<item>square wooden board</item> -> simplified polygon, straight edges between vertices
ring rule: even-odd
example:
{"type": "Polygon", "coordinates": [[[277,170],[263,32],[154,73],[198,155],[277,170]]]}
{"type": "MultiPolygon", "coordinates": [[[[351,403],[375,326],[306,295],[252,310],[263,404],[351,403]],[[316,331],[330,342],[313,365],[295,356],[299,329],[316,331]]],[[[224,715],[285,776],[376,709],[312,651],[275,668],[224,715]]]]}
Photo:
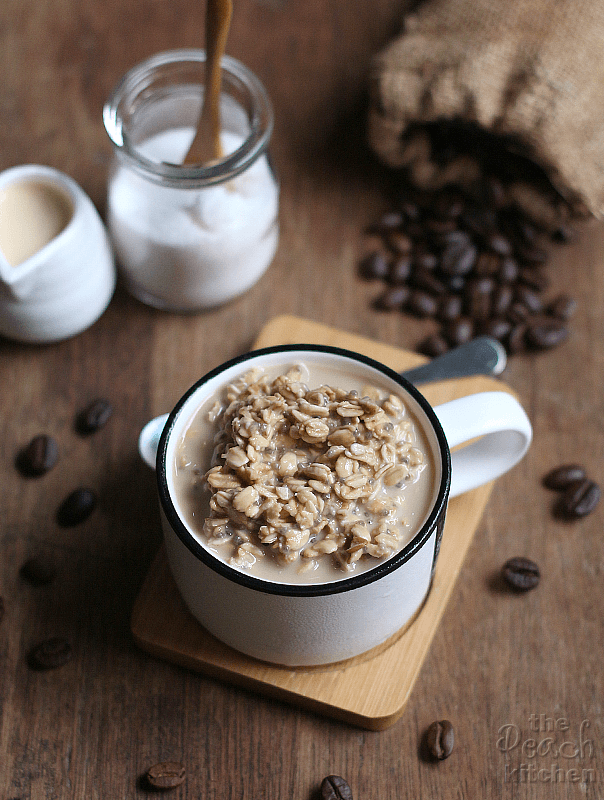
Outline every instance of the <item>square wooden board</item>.
{"type": "MultiPolygon", "coordinates": [[[[454,586],[466,553],[490,496],[492,485],[488,484],[450,501],[441,548],[430,592],[420,612],[410,624],[386,643],[364,655],[334,665],[311,668],[286,668],[258,661],[239,653],[216,640],[194,619],[182,601],[170,573],[163,547],[153,563],[136,600],[131,619],[131,629],[137,644],[151,654],[224,681],[369,729],[378,730],[390,726],[401,716],[454,586]]],[[[314,343],[333,345],[362,353],[400,371],[423,363],[426,359],[417,354],[292,316],[281,316],[267,323],[255,343],[255,348],[279,344],[314,343]]],[[[501,382],[493,378],[479,376],[435,383],[420,388],[433,405],[480,391],[498,390],[511,391],[501,382]]]]}

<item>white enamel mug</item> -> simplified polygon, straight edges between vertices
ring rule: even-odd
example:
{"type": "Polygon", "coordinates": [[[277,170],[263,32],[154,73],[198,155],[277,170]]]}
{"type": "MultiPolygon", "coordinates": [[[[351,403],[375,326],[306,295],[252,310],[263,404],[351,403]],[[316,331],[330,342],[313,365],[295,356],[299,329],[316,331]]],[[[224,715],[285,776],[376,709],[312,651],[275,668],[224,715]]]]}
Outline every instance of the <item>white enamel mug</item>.
{"type": "Polygon", "coordinates": [[[188,390],[168,416],[148,423],[163,431],[154,445],[161,517],[170,568],[183,599],[195,618],[215,637],[234,648],[257,659],[288,666],[308,666],[337,662],[363,653],[385,642],[405,625],[419,609],[428,592],[442,536],[448,499],[496,478],[516,464],[526,452],[532,437],[531,425],[522,407],[510,393],[497,391],[475,394],[433,408],[414,386],[388,367],[357,353],[319,345],[289,345],[257,350],[232,360],[211,371],[188,390]],[[325,583],[285,583],[267,580],[228,565],[205,548],[201,537],[187,525],[176,501],[173,466],[182,434],[199,407],[212,397],[220,398],[224,387],[254,367],[287,369],[299,361],[323,370],[332,368],[340,382],[343,370],[358,380],[401,395],[425,434],[436,471],[431,506],[413,539],[396,554],[365,571],[325,583]],[[451,453],[451,448],[466,442],[471,443],[451,453]]]}

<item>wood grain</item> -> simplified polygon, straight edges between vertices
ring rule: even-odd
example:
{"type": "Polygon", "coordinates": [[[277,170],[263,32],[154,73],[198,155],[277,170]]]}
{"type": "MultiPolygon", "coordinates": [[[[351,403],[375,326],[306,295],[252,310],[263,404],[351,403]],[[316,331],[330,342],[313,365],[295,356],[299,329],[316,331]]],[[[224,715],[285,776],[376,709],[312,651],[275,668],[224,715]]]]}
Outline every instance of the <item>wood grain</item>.
{"type": "MultiPolygon", "coordinates": [[[[401,720],[384,731],[367,732],[150,657],[134,645],[129,627],[132,606],[160,544],[153,476],[136,455],[137,432],[149,417],[167,410],[196,378],[225,359],[249,348],[268,319],[288,313],[409,351],[432,329],[430,322],[378,312],[370,305],[379,288],[355,276],[364,227],[389,205],[386,172],[369,156],[364,139],[366,82],[372,55],[399,31],[406,0],[236,0],[227,50],[260,76],[274,101],[277,122],[270,150],[281,181],[281,241],[275,261],[260,282],[242,298],[222,308],[196,316],[168,315],[146,308],[119,290],[106,313],[85,333],[57,345],[31,348],[0,340],[0,510],[0,591],[7,608],[0,626],[0,796],[6,800],[146,797],[138,777],[157,760],[183,761],[189,777],[170,797],[195,800],[278,798],[314,799],[324,774],[344,774],[357,798],[598,800],[604,792],[604,713],[602,708],[604,616],[603,504],[586,520],[566,524],[551,516],[552,495],[541,486],[541,477],[552,465],[581,461],[596,480],[604,481],[604,269],[604,227],[591,225],[575,243],[555,250],[548,268],[552,293],[568,291],[580,304],[567,343],[550,352],[513,356],[503,376],[527,409],[535,430],[534,444],[521,465],[497,482],[401,720]],[[530,730],[531,714],[568,721],[570,729],[553,733],[557,741],[577,740],[584,719],[594,748],[575,758],[527,757],[520,744],[552,733],[530,730]],[[23,480],[12,466],[17,449],[40,431],[55,435],[60,445],[60,463],[41,479],[23,480]],[[75,649],[73,662],[52,673],[31,673],[25,664],[28,647],[51,635],[67,635],[75,649]],[[503,561],[518,554],[534,558],[543,570],[540,587],[523,597],[506,593],[496,579],[503,561]],[[53,518],[59,500],[80,484],[99,490],[99,508],[77,529],[59,529],[53,518]],[[450,759],[436,765],[421,758],[421,734],[434,719],[452,719],[457,744],[450,759]],[[114,401],[114,417],[99,434],[83,439],[72,430],[76,411],[100,394],[114,401]],[[30,587],[19,578],[19,566],[31,555],[43,555],[57,566],[56,580],[47,587],[30,587]],[[564,782],[516,772],[523,764],[564,769],[564,782]],[[517,725],[519,743],[507,756],[497,745],[502,725],[517,725]],[[574,784],[573,768],[588,782],[574,784]]],[[[101,120],[102,104],[123,73],[144,58],[165,49],[199,45],[205,4],[168,0],[5,0],[0,5],[0,168],[30,161],[53,165],[73,176],[103,210],[110,148],[101,120]]]]}

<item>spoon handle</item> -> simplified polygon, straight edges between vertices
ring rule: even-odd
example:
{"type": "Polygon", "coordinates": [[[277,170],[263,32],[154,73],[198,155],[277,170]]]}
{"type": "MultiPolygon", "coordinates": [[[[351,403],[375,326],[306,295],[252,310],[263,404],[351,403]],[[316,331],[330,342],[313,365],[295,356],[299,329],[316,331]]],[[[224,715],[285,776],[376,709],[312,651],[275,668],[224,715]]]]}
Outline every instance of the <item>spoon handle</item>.
{"type": "Polygon", "coordinates": [[[222,57],[225,51],[232,13],[232,0],[207,0],[206,17],[206,50],[204,99],[195,137],[184,160],[184,164],[205,164],[223,157],[220,135],[221,126],[220,117],[221,69],[222,57]]]}
{"type": "Polygon", "coordinates": [[[505,350],[499,341],[491,337],[481,336],[455,348],[440,356],[435,357],[429,362],[401,373],[401,375],[414,384],[421,384],[426,382],[479,375],[499,375],[506,366],[506,355],[505,350]]]}

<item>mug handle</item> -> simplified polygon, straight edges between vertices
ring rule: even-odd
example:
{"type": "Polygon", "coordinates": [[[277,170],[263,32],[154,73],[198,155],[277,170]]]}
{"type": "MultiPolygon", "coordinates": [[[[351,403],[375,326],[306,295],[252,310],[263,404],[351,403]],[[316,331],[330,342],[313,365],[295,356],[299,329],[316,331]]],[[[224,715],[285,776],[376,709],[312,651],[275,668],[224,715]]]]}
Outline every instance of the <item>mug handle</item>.
{"type": "Polygon", "coordinates": [[[156,459],[160,438],[168,418],[170,414],[163,414],[151,420],[144,426],[139,435],[138,442],[138,447],[139,453],[143,461],[154,470],[156,467],[156,459]]]}
{"type": "Polygon", "coordinates": [[[452,470],[450,498],[495,479],[509,470],[525,455],[532,438],[532,426],[524,410],[512,395],[506,392],[496,391],[473,394],[445,403],[434,408],[451,449],[452,470]],[[452,449],[466,442],[472,442],[457,450],[452,449]]]}

